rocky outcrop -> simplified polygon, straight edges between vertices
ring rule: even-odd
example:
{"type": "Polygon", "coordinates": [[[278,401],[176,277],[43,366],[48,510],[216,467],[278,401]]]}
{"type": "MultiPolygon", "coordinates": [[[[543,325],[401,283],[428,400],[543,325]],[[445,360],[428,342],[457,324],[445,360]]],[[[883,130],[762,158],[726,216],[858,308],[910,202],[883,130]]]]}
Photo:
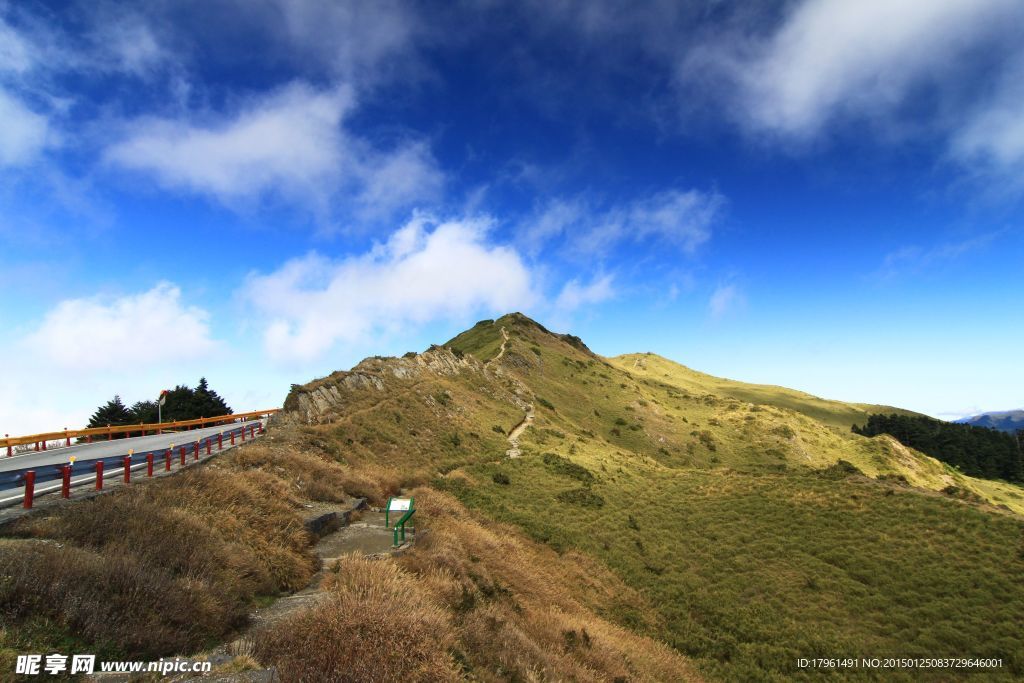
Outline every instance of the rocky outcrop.
{"type": "Polygon", "coordinates": [[[295,422],[303,424],[318,424],[329,423],[349,408],[354,394],[363,394],[367,392],[384,392],[390,383],[403,383],[420,379],[426,375],[452,376],[465,372],[483,372],[483,364],[469,356],[462,357],[446,347],[433,347],[422,354],[411,354],[402,358],[384,357],[375,357],[364,359],[350,371],[339,371],[303,386],[294,385],[285,402],[284,409],[277,419],[286,422],[295,422]]]}

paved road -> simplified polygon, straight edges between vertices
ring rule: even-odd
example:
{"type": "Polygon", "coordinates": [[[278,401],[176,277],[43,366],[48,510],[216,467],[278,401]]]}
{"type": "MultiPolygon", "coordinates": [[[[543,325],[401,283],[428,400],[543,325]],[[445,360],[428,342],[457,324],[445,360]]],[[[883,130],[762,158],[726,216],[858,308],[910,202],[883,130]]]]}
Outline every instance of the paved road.
{"type": "MultiPolygon", "coordinates": [[[[39,476],[56,471],[56,467],[69,463],[72,456],[77,459],[73,475],[83,474],[90,461],[127,455],[129,448],[134,450],[136,461],[143,454],[156,451],[164,451],[172,445],[190,445],[197,440],[213,437],[220,433],[239,429],[243,423],[228,423],[206,428],[180,432],[95,442],[91,444],[76,444],[69,447],[52,448],[44,452],[31,452],[9,457],[0,456],[0,481],[10,478],[3,476],[20,470],[39,469],[39,476]]],[[[22,491],[24,484],[4,481],[0,485],[0,498],[22,491]]],[[[244,423],[247,432],[250,425],[259,426],[259,419],[244,423]]],[[[229,438],[225,435],[224,440],[226,447],[229,438]]],[[[216,442],[212,446],[216,452],[216,442]]],[[[189,450],[189,462],[192,456],[189,450]]]]}

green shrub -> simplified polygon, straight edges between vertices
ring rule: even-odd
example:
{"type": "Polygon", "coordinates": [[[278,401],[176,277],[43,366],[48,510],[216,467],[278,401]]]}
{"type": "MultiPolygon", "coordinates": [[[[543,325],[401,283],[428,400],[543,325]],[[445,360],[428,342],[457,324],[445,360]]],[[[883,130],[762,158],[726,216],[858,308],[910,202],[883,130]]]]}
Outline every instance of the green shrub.
{"type": "Polygon", "coordinates": [[[499,472],[492,475],[492,479],[495,484],[506,486],[510,485],[511,482],[508,476],[503,473],[499,472]]]}
{"type": "Polygon", "coordinates": [[[543,456],[543,462],[556,474],[576,479],[586,484],[592,483],[595,479],[594,475],[587,469],[565,458],[554,453],[545,453],[543,456]]]}
{"type": "Polygon", "coordinates": [[[856,475],[863,475],[863,472],[853,464],[845,460],[841,459],[834,464],[827,468],[820,470],[821,474],[830,478],[843,478],[856,475]]]}
{"type": "Polygon", "coordinates": [[[539,396],[535,398],[539,405],[553,411],[556,409],[553,404],[544,398],[539,396]]]}
{"type": "Polygon", "coordinates": [[[561,502],[588,508],[599,508],[605,506],[605,500],[600,496],[588,488],[582,488],[560,492],[555,498],[561,502]]]}

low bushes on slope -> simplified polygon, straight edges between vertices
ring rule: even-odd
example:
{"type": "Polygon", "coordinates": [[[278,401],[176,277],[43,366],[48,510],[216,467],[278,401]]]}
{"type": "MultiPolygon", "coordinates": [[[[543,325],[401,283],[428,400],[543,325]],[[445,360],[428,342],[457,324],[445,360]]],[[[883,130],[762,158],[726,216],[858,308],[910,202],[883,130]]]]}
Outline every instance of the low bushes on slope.
{"type": "Polygon", "coordinates": [[[344,558],[324,582],[331,595],[328,601],[266,631],[257,640],[260,659],[279,665],[284,681],[446,680],[460,674],[482,681],[533,680],[587,680],[684,681],[698,678],[686,659],[663,644],[613,624],[598,614],[630,614],[633,621],[655,628],[643,599],[599,564],[579,553],[558,554],[545,546],[529,541],[512,528],[476,520],[450,496],[424,487],[414,491],[421,520],[429,520],[429,531],[418,538],[416,546],[394,564],[357,558],[344,558]],[[315,678],[322,671],[337,671],[333,678],[315,678]]]}
{"type": "Polygon", "coordinates": [[[458,669],[449,652],[455,640],[448,614],[434,602],[417,579],[390,562],[370,560],[354,555],[338,560],[323,582],[329,596],[312,608],[299,612],[258,635],[254,651],[259,660],[277,666],[284,680],[324,683],[389,683],[393,681],[453,681],[458,679],[458,669]]]}
{"type": "MultiPolygon", "coordinates": [[[[612,568],[625,583],[648,596],[662,623],[654,630],[638,625],[641,632],[656,634],[693,659],[709,674],[724,680],[797,680],[816,677],[795,667],[798,658],[840,652],[858,656],[925,657],[951,651],[1002,659],[1002,669],[979,674],[987,680],[1018,680],[1024,673],[1024,643],[1019,626],[1024,619],[1024,525],[1018,517],[901,485],[860,476],[850,464],[833,466],[830,471],[745,472],[726,470],[672,470],[650,460],[580,446],[576,458],[601,474],[591,489],[606,502],[602,507],[580,507],[562,493],[575,490],[576,483],[552,471],[540,456],[526,457],[501,464],[515,486],[493,485],[490,465],[467,466],[462,484],[449,488],[468,506],[502,522],[509,522],[567,554],[588,553],[612,568]]],[[[889,672],[887,680],[950,680],[955,672],[889,672]]],[[[872,671],[844,672],[843,677],[872,680],[872,671]]]]}
{"type": "Polygon", "coordinates": [[[350,482],[361,483],[380,499],[379,484],[362,479],[311,445],[300,446],[301,433],[278,433],[277,442],[267,439],[229,452],[205,465],[171,477],[124,487],[94,499],[76,502],[21,519],[5,530],[9,537],[0,546],[0,618],[0,664],[29,645],[23,634],[31,631],[37,634],[31,644],[41,650],[57,647],[55,642],[73,633],[82,643],[112,654],[130,657],[149,657],[200,650],[244,624],[257,597],[304,588],[318,565],[300,515],[304,500],[340,500],[341,490],[350,482]]]}

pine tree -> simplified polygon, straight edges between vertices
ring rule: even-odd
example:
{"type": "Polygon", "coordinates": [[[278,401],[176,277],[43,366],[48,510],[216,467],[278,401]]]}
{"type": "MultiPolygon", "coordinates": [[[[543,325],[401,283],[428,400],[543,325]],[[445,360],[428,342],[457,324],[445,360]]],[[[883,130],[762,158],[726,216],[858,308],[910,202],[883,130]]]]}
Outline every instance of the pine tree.
{"type": "Polygon", "coordinates": [[[132,405],[130,409],[133,423],[140,423],[150,424],[158,422],[158,407],[155,401],[139,401],[132,405]]]}
{"type": "Polygon", "coordinates": [[[223,399],[217,393],[209,388],[208,383],[205,377],[201,377],[194,393],[193,408],[198,414],[194,417],[211,417],[230,414],[233,412],[223,399]]]}
{"type": "MultiPolygon", "coordinates": [[[[133,415],[124,405],[117,394],[114,398],[98,408],[90,418],[87,427],[92,428],[106,427],[109,425],[125,425],[133,422],[133,415]]],[[[117,438],[121,438],[125,435],[113,435],[117,438]]]]}

